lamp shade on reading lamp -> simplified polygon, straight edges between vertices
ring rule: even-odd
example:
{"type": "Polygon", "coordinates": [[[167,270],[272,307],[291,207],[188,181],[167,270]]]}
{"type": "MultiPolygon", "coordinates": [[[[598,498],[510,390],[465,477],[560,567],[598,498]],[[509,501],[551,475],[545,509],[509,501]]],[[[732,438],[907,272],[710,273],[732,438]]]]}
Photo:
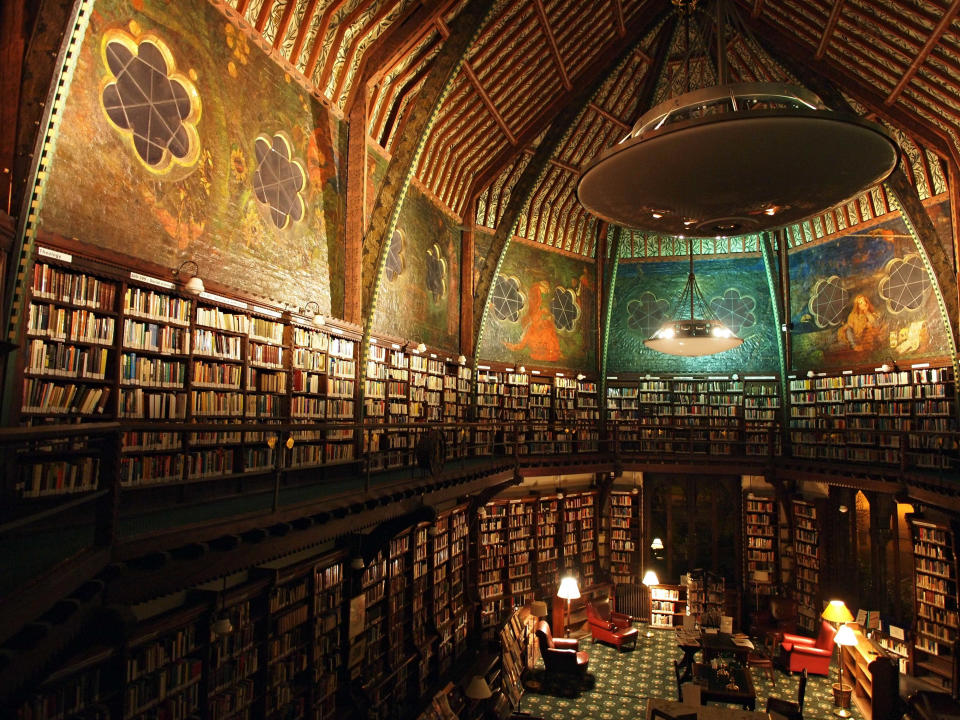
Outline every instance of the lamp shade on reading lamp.
{"type": "Polygon", "coordinates": [[[822,614],[822,618],[827,621],[839,624],[845,623],[853,621],[854,617],[845,605],[842,600],[831,600],[822,614]]]}
{"type": "Polygon", "coordinates": [[[657,574],[651,569],[646,572],[642,579],[642,583],[648,587],[660,584],[657,574]]]}
{"type": "Polygon", "coordinates": [[[563,578],[556,595],[561,599],[570,600],[581,598],[581,594],[576,579],[572,576],[568,576],[563,578]]]}
{"type": "Polygon", "coordinates": [[[464,693],[467,698],[474,700],[482,700],[492,697],[492,692],[484,677],[479,675],[475,675],[465,689],[464,693]]]}
{"type": "Polygon", "coordinates": [[[857,639],[854,632],[849,625],[843,624],[834,637],[835,644],[843,646],[853,646],[857,644],[857,639]]]}
{"type": "Polygon", "coordinates": [[[530,610],[531,614],[536,617],[539,618],[545,617],[548,613],[547,605],[545,601],[534,601],[531,603],[530,610]]]}

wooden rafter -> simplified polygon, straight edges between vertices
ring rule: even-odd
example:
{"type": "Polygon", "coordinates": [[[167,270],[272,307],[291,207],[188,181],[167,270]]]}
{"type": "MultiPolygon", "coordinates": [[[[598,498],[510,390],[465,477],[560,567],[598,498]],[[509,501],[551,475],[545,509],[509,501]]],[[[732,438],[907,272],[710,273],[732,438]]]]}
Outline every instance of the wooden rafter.
{"type": "Polygon", "coordinates": [[[844,4],[844,0],[834,0],[834,4],[827,23],[823,31],[815,56],[818,60],[822,58],[829,43],[838,21],[844,4]]]}
{"type": "Polygon", "coordinates": [[[517,140],[515,136],[510,130],[499,111],[481,84],[470,64],[466,61],[463,65],[463,71],[491,115],[511,145],[516,145],[517,140]]]}
{"type": "Polygon", "coordinates": [[[292,2],[288,2],[284,9],[279,22],[273,44],[274,49],[279,48],[285,38],[291,20],[298,3],[292,2]]]}
{"type": "Polygon", "coordinates": [[[552,57],[560,73],[564,87],[569,91],[572,87],[565,64],[561,56],[557,42],[550,25],[543,2],[543,0],[535,0],[535,5],[541,28],[546,36],[552,57]]]}
{"type": "Polygon", "coordinates": [[[622,0],[609,0],[616,30],[618,35],[622,37],[626,32],[622,2],[622,0]]]}
{"type": "Polygon", "coordinates": [[[270,16],[271,11],[275,4],[276,0],[265,0],[261,7],[255,23],[255,28],[258,33],[262,33],[270,16]]]}
{"type": "Polygon", "coordinates": [[[335,11],[343,5],[346,0],[335,0],[324,10],[316,33],[313,39],[313,43],[304,70],[304,75],[308,78],[312,78],[321,51],[325,43],[326,34],[329,27],[330,21],[335,11]]]}
{"type": "Polygon", "coordinates": [[[960,0],[953,1],[927,40],[923,47],[884,102],[888,106],[893,104],[919,69],[938,42],[943,34],[950,25],[960,9],[960,0]]]}
{"type": "Polygon", "coordinates": [[[297,34],[289,56],[289,60],[294,66],[298,66],[298,60],[304,44],[309,33],[312,22],[312,18],[319,0],[308,0],[298,27],[297,34]]]}
{"type": "MultiPolygon", "coordinates": [[[[338,101],[343,91],[343,87],[349,75],[349,70],[360,44],[366,39],[372,28],[376,28],[386,15],[395,6],[390,3],[384,3],[373,17],[365,25],[362,32],[355,33],[352,39],[340,71],[334,90],[330,99],[334,102],[338,101]]],[[[355,82],[361,79],[357,74],[354,78],[355,82]]]]}
{"type": "Polygon", "coordinates": [[[595,103],[591,102],[588,107],[596,113],[611,122],[615,125],[623,130],[628,130],[632,127],[627,123],[606,110],[595,103]]]}
{"type": "Polygon", "coordinates": [[[324,92],[329,82],[336,59],[339,55],[340,47],[345,33],[356,20],[370,7],[374,0],[362,0],[347,17],[343,19],[337,24],[337,28],[331,41],[320,77],[316,84],[320,92],[324,92]]]}
{"type": "Polygon", "coordinates": [[[763,0],[754,0],[752,12],[752,18],[759,18],[762,12],[763,0]]]}

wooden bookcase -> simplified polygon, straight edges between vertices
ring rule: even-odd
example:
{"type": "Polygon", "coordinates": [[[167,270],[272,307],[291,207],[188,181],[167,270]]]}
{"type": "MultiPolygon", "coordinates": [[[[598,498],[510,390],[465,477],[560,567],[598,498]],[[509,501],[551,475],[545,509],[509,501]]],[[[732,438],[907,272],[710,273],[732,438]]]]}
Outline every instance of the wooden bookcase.
{"type": "Polygon", "coordinates": [[[639,508],[637,502],[639,496],[628,492],[611,492],[610,497],[609,540],[611,578],[614,584],[624,583],[629,584],[638,582],[636,567],[639,560],[636,555],[639,533],[639,508]]]}
{"type": "MultiPolygon", "coordinates": [[[[477,421],[481,423],[492,423],[497,420],[500,403],[499,399],[503,386],[501,375],[488,369],[480,369],[477,374],[476,391],[476,403],[477,421]]],[[[474,456],[488,456],[493,454],[494,438],[494,431],[492,427],[478,427],[474,432],[474,446],[472,451],[474,456]]]]}
{"type": "Polygon", "coordinates": [[[479,575],[478,582],[479,595],[481,602],[481,628],[488,628],[497,625],[503,612],[508,606],[506,579],[506,571],[509,555],[509,545],[508,538],[509,522],[506,504],[498,503],[489,503],[484,508],[484,512],[479,521],[480,536],[477,540],[477,554],[479,575]]]}
{"type": "Polygon", "coordinates": [[[761,598],[768,598],[773,594],[778,578],[778,568],[776,560],[776,548],[778,540],[778,517],[775,499],[771,496],[764,496],[748,493],[743,500],[743,545],[744,571],[743,575],[750,605],[756,610],[761,603],[761,598]]]}
{"type": "Polygon", "coordinates": [[[682,626],[683,618],[687,611],[686,595],[688,588],[684,585],[678,585],[662,584],[649,587],[650,611],[650,623],[652,627],[663,628],[672,628],[678,626],[682,626]]]}
{"type": "Polygon", "coordinates": [[[579,586],[581,594],[579,599],[570,601],[569,616],[567,612],[566,601],[554,596],[552,597],[551,620],[551,626],[556,637],[583,637],[589,634],[589,629],[587,625],[586,604],[588,600],[595,605],[602,602],[609,602],[613,608],[614,593],[612,584],[606,583],[601,583],[589,586],[581,582],[579,586]],[[562,636],[557,628],[563,629],[562,636]]]}
{"type": "Polygon", "coordinates": [[[546,496],[536,499],[536,516],[535,520],[536,534],[536,580],[540,596],[547,597],[554,595],[559,585],[559,553],[558,528],[560,524],[559,519],[559,502],[556,496],[546,496]]]}
{"type": "Polygon", "coordinates": [[[534,547],[533,529],[534,511],[533,503],[518,499],[506,503],[509,524],[508,537],[509,560],[508,573],[509,592],[514,606],[521,605],[533,600],[533,575],[534,569],[532,558],[534,547]]]}
{"type": "Polygon", "coordinates": [[[119,654],[113,647],[95,647],[69,659],[42,681],[35,691],[13,711],[12,720],[60,720],[70,718],[83,718],[87,720],[110,720],[114,715],[112,709],[119,703],[116,695],[119,654]]]}
{"type": "Polygon", "coordinates": [[[719,626],[720,618],[725,612],[725,581],[723,577],[710,571],[701,569],[697,569],[687,572],[687,614],[694,616],[696,621],[701,627],[710,626],[712,620],[719,626]]]}
{"type": "Polygon", "coordinates": [[[530,453],[536,455],[552,453],[553,433],[549,425],[553,417],[552,404],[552,389],[548,378],[536,376],[529,386],[530,400],[529,417],[533,426],[529,434],[530,440],[530,453]]]}
{"type": "Polygon", "coordinates": [[[797,601],[798,611],[798,627],[811,633],[816,633],[819,625],[822,608],[820,588],[820,524],[818,508],[814,503],[802,500],[794,499],[791,503],[793,530],[793,545],[794,549],[793,598],[797,601]]]}
{"type": "Polygon", "coordinates": [[[577,452],[595,452],[599,450],[599,442],[600,436],[598,426],[600,419],[600,411],[597,395],[597,383],[593,380],[579,379],[577,384],[576,411],[576,419],[579,425],[577,429],[579,442],[577,452]]]}
{"type": "Polygon", "coordinates": [[[853,702],[866,720],[889,718],[899,705],[897,668],[896,661],[885,656],[882,650],[862,634],[858,626],[852,623],[857,641],[857,645],[840,648],[839,653],[842,658],[843,672],[843,683],[851,685],[853,702]]]}
{"type": "Polygon", "coordinates": [[[450,535],[450,544],[448,572],[449,582],[449,594],[448,598],[453,626],[454,660],[461,658],[468,649],[468,637],[470,630],[469,606],[466,600],[467,575],[468,571],[468,536],[467,505],[460,505],[449,511],[450,535]]]}
{"type": "Polygon", "coordinates": [[[772,434],[774,454],[779,454],[781,450],[779,413],[781,408],[779,383],[775,377],[767,379],[745,379],[743,386],[743,411],[745,434],[745,454],[750,455],[767,455],[770,449],[769,442],[772,434]]]}
{"type": "Polygon", "coordinates": [[[956,540],[958,529],[956,522],[938,522],[912,514],[907,516],[910,524],[913,542],[915,581],[915,621],[913,637],[913,672],[918,676],[948,692],[952,691],[953,665],[960,659],[954,656],[955,643],[958,638],[958,570],[956,540]]]}

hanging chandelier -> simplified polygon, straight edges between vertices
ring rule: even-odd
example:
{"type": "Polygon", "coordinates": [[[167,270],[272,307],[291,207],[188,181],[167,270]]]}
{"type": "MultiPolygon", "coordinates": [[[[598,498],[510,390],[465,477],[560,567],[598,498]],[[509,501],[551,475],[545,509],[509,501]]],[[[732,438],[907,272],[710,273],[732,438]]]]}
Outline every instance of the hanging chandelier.
{"type": "Polygon", "coordinates": [[[649,338],[643,342],[645,346],[658,352],[671,355],[692,357],[710,355],[726,351],[740,346],[744,341],[722,323],[706,302],[696,282],[693,266],[693,251],[692,240],[688,239],[689,251],[689,271],[688,278],[672,314],[673,319],[667,321],[649,338]],[[689,318],[681,316],[689,306],[689,318]],[[696,316],[699,305],[700,317],[696,316]]]}
{"type": "Polygon", "coordinates": [[[645,113],[621,141],[603,152],[580,176],[576,192],[580,203],[592,214],[617,225],[663,234],[705,237],[741,235],[786,226],[840,205],[886,179],[898,164],[899,150],[893,138],[880,126],[853,115],[830,111],[816,94],[789,84],[761,82],[727,83],[725,24],[739,26],[744,37],[750,33],[732,10],[728,14],[724,0],[717,0],[714,12],[717,42],[716,85],[692,89],[690,66],[691,42],[690,20],[697,2],[675,2],[683,16],[686,34],[685,55],[676,72],[683,72],[686,92],[661,103],[645,113]]]}

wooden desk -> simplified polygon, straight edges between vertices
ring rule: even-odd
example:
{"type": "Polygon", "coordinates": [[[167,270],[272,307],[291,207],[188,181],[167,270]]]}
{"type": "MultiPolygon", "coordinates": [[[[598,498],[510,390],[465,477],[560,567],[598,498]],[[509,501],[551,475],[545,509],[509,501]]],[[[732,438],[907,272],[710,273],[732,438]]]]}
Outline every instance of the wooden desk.
{"type": "Polygon", "coordinates": [[[716,671],[708,665],[694,665],[693,672],[695,683],[700,685],[701,704],[705,705],[709,702],[716,702],[741,705],[745,710],[755,710],[756,700],[756,693],[749,668],[745,666],[732,666],[728,668],[732,673],[734,681],[739,688],[735,690],[726,688],[728,681],[717,681],[716,671]]]}
{"type": "Polygon", "coordinates": [[[650,720],[653,709],[658,708],[663,710],[670,714],[675,715],[690,713],[696,713],[698,720],[770,720],[770,714],[763,712],[758,712],[726,708],[690,705],[657,698],[647,698],[647,704],[645,716],[646,720],[650,720]]]}
{"type": "Polygon", "coordinates": [[[714,634],[702,633],[700,637],[700,644],[703,650],[703,658],[705,662],[709,662],[710,660],[723,654],[730,654],[734,655],[739,663],[745,666],[747,663],[747,657],[752,648],[748,646],[740,645],[735,643],[732,636],[726,633],[716,633],[714,634]]]}

